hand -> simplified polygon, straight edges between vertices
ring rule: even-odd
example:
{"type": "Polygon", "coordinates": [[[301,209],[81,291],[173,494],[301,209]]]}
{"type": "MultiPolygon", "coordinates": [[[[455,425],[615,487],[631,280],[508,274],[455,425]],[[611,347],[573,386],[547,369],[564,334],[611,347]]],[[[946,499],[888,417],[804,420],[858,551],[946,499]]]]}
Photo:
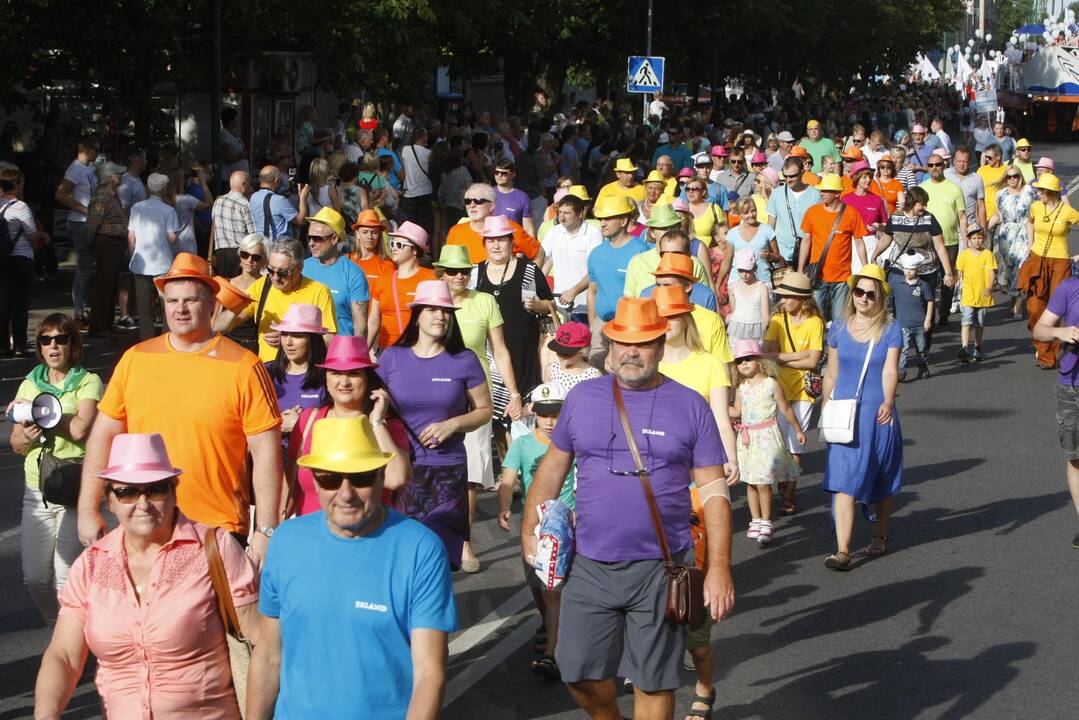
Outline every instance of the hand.
{"type": "Polygon", "coordinates": [[[986,288],[983,292],[983,296],[986,297],[991,297],[993,296],[993,292],[992,288],[986,288]]]}
{"type": "Polygon", "coordinates": [[[943,282],[944,285],[950,288],[955,286],[955,279],[954,274],[949,274],[944,275],[943,282]]]}
{"type": "Polygon", "coordinates": [[[710,614],[713,620],[719,621],[725,618],[733,608],[735,600],[735,594],[733,582],[729,569],[723,568],[709,568],[704,579],[704,605],[709,608],[710,614]]]}
{"type": "Polygon", "coordinates": [[[1079,342],[1079,327],[1073,325],[1056,329],[1056,337],[1060,342],[1074,343],[1072,344],[1079,342]]]}
{"type": "Polygon", "coordinates": [[[94,508],[93,510],[85,512],[79,510],[77,523],[80,542],[84,547],[88,547],[105,535],[105,525],[103,517],[98,509],[94,508]]]}
{"type": "Polygon", "coordinates": [[[259,532],[253,532],[250,538],[247,553],[258,569],[261,570],[270,538],[259,532]]]}
{"type": "Polygon", "coordinates": [[[497,517],[498,526],[504,531],[509,532],[510,528],[509,522],[512,511],[506,510],[500,512],[497,517]]]}
{"type": "Polygon", "coordinates": [[[531,295],[523,297],[522,302],[524,308],[530,312],[534,312],[534,309],[537,303],[537,299],[535,295],[531,295]]]}
{"type": "Polygon", "coordinates": [[[293,429],[299,417],[301,410],[300,406],[295,406],[281,412],[282,420],[282,425],[281,432],[284,434],[290,433],[293,429]]]}
{"type": "Polygon", "coordinates": [[[30,422],[21,423],[24,436],[32,443],[30,444],[36,443],[43,437],[43,430],[36,425],[30,422]]]}
{"type": "Polygon", "coordinates": [[[534,534],[521,532],[522,556],[524,561],[529,568],[534,568],[535,566],[538,539],[534,534]]]}
{"type": "Polygon", "coordinates": [[[370,396],[373,403],[369,416],[369,420],[373,423],[385,420],[387,415],[390,404],[389,395],[385,389],[380,388],[372,392],[370,396]]]}
{"type": "Polygon", "coordinates": [[[558,299],[560,304],[567,307],[572,307],[574,301],[576,297],[576,293],[571,290],[566,290],[560,294],[558,299]]]}
{"type": "Polygon", "coordinates": [[[738,483],[740,479],[740,472],[737,463],[733,462],[724,463],[724,471],[726,479],[726,483],[728,487],[732,486],[738,483]]]}
{"type": "Polygon", "coordinates": [[[515,396],[512,396],[506,408],[504,415],[509,417],[513,420],[519,420],[523,413],[523,407],[520,395],[519,394],[515,396]]]}
{"type": "Polygon", "coordinates": [[[429,448],[435,448],[461,430],[456,420],[451,418],[445,421],[429,424],[419,435],[419,439],[422,445],[429,448]]]}
{"type": "Polygon", "coordinates": [[[923,328],[925,332],[930,332],[932,327],[932,322],[930,319],[926,319],[923,324],[923,328]]]}
{"type": "Polygon", "coordinates": [[[892,404],[885,402],[880,405],[877,414],[877,421],[879,425],[889,425],[892,421],[892,404]]]}
{"type": "Polygon", "coordinates": [[[264,334],[263,338],[267,345],[276,348],[280,346],[281,333],[278,331],[271,331],[264,334]]]}
{"type": "Polygon", "coordinates": [[[299,196],[301,201],[305,201],[308,195],[311,187],[307,184],[298,184],[299,192],[299,196]]]}
{"type": "Polygon", "coordinates": [[[796,431],[796,437],[800,445],[804,445],[807,441],[805,433],[800,429],[796,431]]]}

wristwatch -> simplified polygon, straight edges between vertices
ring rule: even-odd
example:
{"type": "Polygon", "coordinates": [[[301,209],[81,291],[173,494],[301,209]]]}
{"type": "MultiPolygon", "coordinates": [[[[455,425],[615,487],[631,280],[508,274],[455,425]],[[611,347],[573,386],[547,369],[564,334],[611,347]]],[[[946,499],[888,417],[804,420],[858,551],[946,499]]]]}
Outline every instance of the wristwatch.
{"type": "Polygon", "coordinates": [[[267,526],[260,526],[256,528],[256,532],[262,534],[268,538],[272,537],[276,529],[275,527],[267,526]]]}
{"type": "Polygon", "coordinates": [[[371,421],[372,427],[378,427],[386,425],[387,421],[385,418],[377,420],[371,421]]]}

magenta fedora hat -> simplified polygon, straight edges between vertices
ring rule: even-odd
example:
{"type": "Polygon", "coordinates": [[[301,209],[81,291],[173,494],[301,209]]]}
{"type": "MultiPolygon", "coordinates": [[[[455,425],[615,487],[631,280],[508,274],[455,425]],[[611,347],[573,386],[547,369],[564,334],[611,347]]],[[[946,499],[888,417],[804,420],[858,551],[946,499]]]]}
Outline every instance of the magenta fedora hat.
{"type": "Polygon", "coordinates": [[[336,335],[332,337],[328,344],[325,362],[317,364],[320,368],[337,371],[344,371],[378,367],[378,363],[371,358],[368,344],[365,338],[361,337],[336,335]]]}
{"type": "Polygon", "coordinates": [[[428,233],[420,226],[410,221],[405,221],[395,231],[390,233],[391,236],[399,237],[404,239],[416,246],[425,251],[428,249],[428,233]]]}
{"type": "Polygon", "coordinates": [[[502,237],[514,234],[515,230],[506,217],[501,215],[487,217],[484,222],[484,227],[480,234],[484,238],[502,237]]]}
{"type": "Polygon", "coordinates": [[[271,323],[271,329],[283,332],[324,334],[330,332],[328,328],[323,326],[321,309],[314,305],[301,303],[290,305],[280,322],[271,323]]]}
{"type": "Polygon", "coordinates": [[[108,466],[96,474],[99,478],[130,484],[146,484],[180,475],[183,471],[173,466],[169,459],[163,438],[160,434],[125,434],[115,435],[111,445],[108,466]]]}
{"type": "Polygon", "coordinates": [[[426,280],[417,284],[414,301],[407,303],[408,307],[412,308],[417,306],[440,307],[456,310],[452,295],[447,283],[442,280],[426,280]]]}

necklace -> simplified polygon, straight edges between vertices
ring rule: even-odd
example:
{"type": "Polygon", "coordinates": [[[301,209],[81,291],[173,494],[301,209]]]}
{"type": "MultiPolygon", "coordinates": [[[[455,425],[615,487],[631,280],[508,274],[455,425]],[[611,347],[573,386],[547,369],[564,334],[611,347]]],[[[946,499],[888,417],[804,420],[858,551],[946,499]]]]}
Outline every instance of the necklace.
{"type": "Polygon", "coordinates": [[[503,266],[502,273],[496,286],[494,289],[492,294],[497,298],[500,294],[502,285],[505,283],[505,278],[511,263],[514,261],[512,259],[503,266]]]}

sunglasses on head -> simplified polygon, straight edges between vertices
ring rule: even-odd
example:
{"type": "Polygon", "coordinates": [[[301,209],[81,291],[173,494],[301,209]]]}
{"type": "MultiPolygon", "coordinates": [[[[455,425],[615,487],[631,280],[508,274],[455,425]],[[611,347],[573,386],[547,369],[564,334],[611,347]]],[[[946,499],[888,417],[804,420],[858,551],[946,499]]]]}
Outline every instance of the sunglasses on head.
{"type": "Polygon", "coordinates": [[[242,250],[238,252],[240,259],[247,260],[251,259],[257,262],[261,262],[263,259],[263,255],[255,253],[250,253],[242,250]]]}
{"type": "Polygon", "coordinates": [[[465,197],[463,201],[465,205],[480,205],[492,202],[485,198],[469,198],[465,197]]]}
{"type": "Polygon", "coordinates": [[[374,485],[378,477],[378,470],[359,473],[341,473],[314,471],[313,476],[314,480],[322,490],[330,491],[338,490],[346,480],[352,488],[368,488],[374,485]]]}
{"type": "Polygon", "coordinates": [[[43,335],[39,337],[38,342],[41,347],[49,347],[54,341],[61,346],[66,346],[69,344],[71,337],[67,334],[58,334],[54,335],[43,335]]]}
{"type": "Polygon", "coordinates": [[[274,268],[268,266],[266,269],[267,274],[273,276],[281,278],[290,276],[294,270],[293,268],[283,269],[274,268]]]}
{"type": "Polygon", "coordinates": [[[877,293],[873,290],[865,290],[862,288],[857,286],[853,288],[853,293],[856,298],[865,298],[871,302],[875,302],[877,298],[877,293]]]}
{"type": "Polygon", "coordinates": [[[129,505],[135,504],[140,496],[145,495],[150,502],[161,502],[168,497],[174,486],[174,482],[171,478],[143,485],[131,485],[113,486],[108,489],[120,504],[129,505]]]}
{"type": "Polygon", "coordinates": [[[470,274],[471,270],[470,268],[443,268],[443,274],[448,276],[452,276],[465,275],[470,274]]]}

